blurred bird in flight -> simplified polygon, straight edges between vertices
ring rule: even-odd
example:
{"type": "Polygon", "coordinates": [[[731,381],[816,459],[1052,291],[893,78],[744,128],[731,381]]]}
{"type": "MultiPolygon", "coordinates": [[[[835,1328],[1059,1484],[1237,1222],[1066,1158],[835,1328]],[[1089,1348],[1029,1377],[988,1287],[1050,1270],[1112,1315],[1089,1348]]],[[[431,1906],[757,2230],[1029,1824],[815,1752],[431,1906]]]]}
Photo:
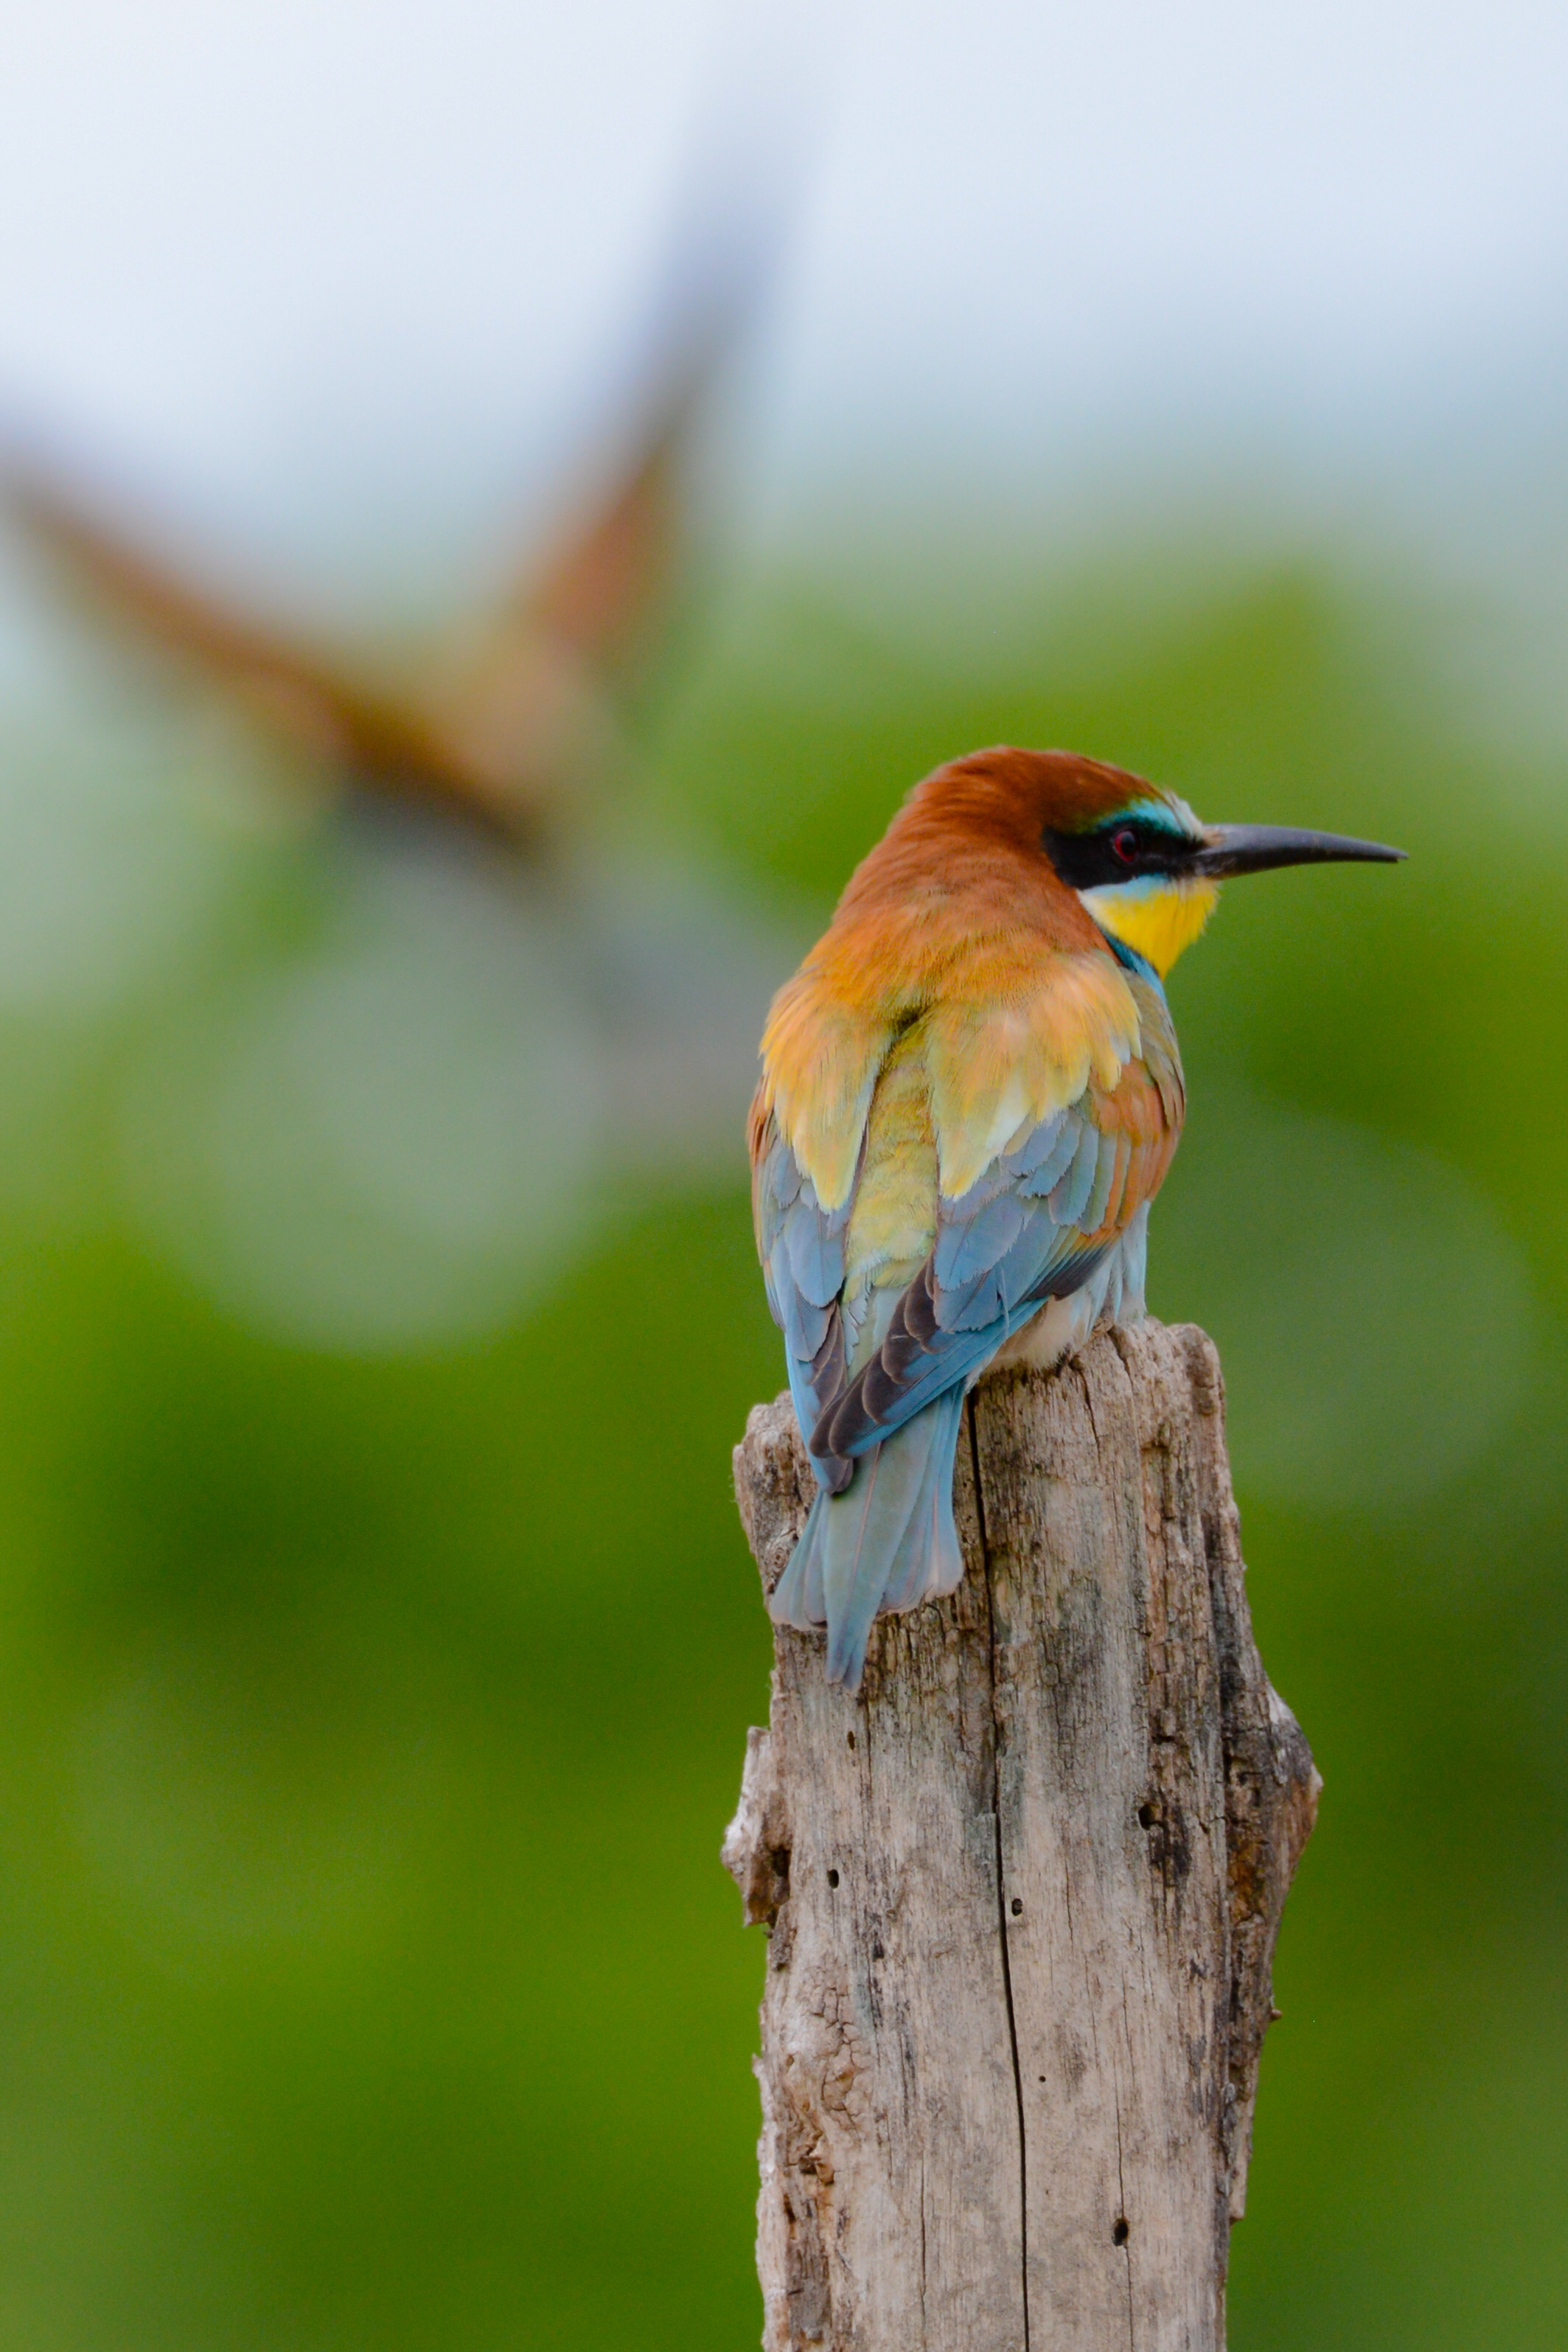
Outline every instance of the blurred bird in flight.
{"type": "Polygon", "coordinates": [[[241,727],[166,729],[144,699],[61,707],[60,759],[38,763],[64,812],[74,756],[120,768],[131,795],[183,799],[192,832],[240,814],[189,861],[269,892],[281,874],[310,876],[309,919],[292,931],[237,922],[205,935],[200,1000],[166,990],[126,1098],[128,1208],[213,1296],[268,1330],[351,1349],[436,1343],[507,1320],[602,1230],[626,1184],[711,1178],[728,1159],[769,991],[810,935],[780,896],[749,887],[652,780],[663,689],[674,680],[724,500],[738,491],[737,443],[716,469],[703,457],[745,414],[747,361],[789,243],[817,110],[807,12],[740,11],[699,69],[689,131],[648,257],[579,394],[579,440],[554,532],[532,531],[492,603],[422,645],[340,647],[252,591],[243,568],[213,572],[159,503],[124,501],[43,430],[0,440],[0,501],[83,606],[164,674],[170,710],[238,714],[241,727]],[[298,837],[280,855],[276,815],[298,837]]]}
{"type": "Polygon", "coordinates": [[[716,391],[764,307],[790,234],[814,97],[810,9],[783,27],[749,11],[717,41],[698,94],[690,145],[673,193],[663,257],[622,331],[622,417],[612,425],[598,396],[599,425],[585,454],[600,491],[578,502],[552,543],[528,547],[509,589],[477,625],[456,630],[429,662],[371,671],[214,591],[159,549],[162,532],[127,527],[77,468],[53,466],[24,444],[0,449],[0,498],[99,613],[227,695],[296,754],[298,781],[323,799],[422,810],[500,842],[558,887],[603,786],[619,766],[630,691],[667,632],[680,574],[695,540],[692,455],[714,408],[716,391]]]}
{"type": "Polygon", "coordinates": [[[1359,840],[1276,826],[1203,825],[1176,793],[1087,758],[1001,747],[954,761],[920,782],[846,887],[830,929],[772,1003],[749,1129],[756,1228],[770,1307],[784,1334],[790,1391],[819,1487],[804,1532],[769,1603],[775,1621],[804,1629],[826,1623],[828,1678],[858,1689],[873,1619],[955,1590],[963,1573],[953,1509],[954,1463],[965,1394],[990,1364],[1054,1364],[1103,1323],[1143,1317],[1147,1215],[1179,1139],[1185,1110],[1184,1075],[1163,984],[1175,961],[1203,929],[1226,877],[1300,863],[1398,859],[1404,853],[1359,840]]]}
{"type": "Polygon", "coordinates": [[[717,1164],[751,1076],[756,1027],[774,973],[800,937],[639,810],[635,703],[668,650],[698,538],[692,496],[695,450],[770,274],[781,224],[768,208],[721,235],[707,224],[712,192],[685,225],[639,341],[643,352],[618,431],[598,434],[600,488],[573,509],[553,541],[529,549],[493,611],[454,631],[423,659],[361,665],[214,587],[165,549],[168,532],[127,523],[81,468],[50,463],[24,443],[0,451],[0,498],[93,614],[172,666],[177,684],[218,695],[283,751],[282,775],[305,811],[414,817],[404,840],[378,845],[439,858],[445,842],[487,850],[514,881],[513,921],[539,945],[581,1008],[610,1134],[610,1162],[680,1170],[717,1164]]]}
{"type": "Polygon", "coordinates": [[[614,709],[639,646],[645,647],[659,604],[669,596],[683,534],[682,466],[724,341],[712,321],[646,403],[632,445],[601,493],[571,520],[554,548],[530,558],[482,630],[466,632],[423,674],[380,678],[221,596],[114,517],[110,505],[37,457],[16,448],[0,461],[0,488],[32,537],[110,621],[172,657],[245,707],[256,723],[298,754],[300,783],[329,802],[343,797],[432,813],[503,844],[530,866],[546,862],[579,815],[571,798],[601,759],[614,709]]]}

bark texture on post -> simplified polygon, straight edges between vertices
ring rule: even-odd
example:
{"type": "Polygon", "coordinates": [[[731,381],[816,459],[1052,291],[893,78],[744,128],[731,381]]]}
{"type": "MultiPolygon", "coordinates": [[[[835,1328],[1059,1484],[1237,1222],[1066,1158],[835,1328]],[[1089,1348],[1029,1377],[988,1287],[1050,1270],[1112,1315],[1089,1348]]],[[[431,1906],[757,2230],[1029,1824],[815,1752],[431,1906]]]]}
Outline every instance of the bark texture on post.
{"type": "MultiPolygon", "coordinates": [[[[1313,1820],[1319,1784],[1302,1733],[1266,1680],[1251,1634],[1224,1439],[1220,1367],[1204,1333],[1151,1323],[1103,1334],[1053,1374],[1012,1370],[984,1381],[970,1401],[956,1503],[968,1573],[954,1597],[877,1624],[858,1697],[825,1684],[821,1636],[778,1632],[769,1730],[750,1733],[740,1806],[724,1848],[751,1919],[771,1928],[762,2021],[758,2253],[770,2352],[1220,2352],[1229,2221],[1242,2210],[1259,2054],[1270,2013],[1271,1951],[1289,1881],[1313,1820]]],[[[787,1399],[753,1411],[735,1465],[741,1514],[768,1590],[780,1573],[811,1496],[810,1475],[787,1399]]]]}

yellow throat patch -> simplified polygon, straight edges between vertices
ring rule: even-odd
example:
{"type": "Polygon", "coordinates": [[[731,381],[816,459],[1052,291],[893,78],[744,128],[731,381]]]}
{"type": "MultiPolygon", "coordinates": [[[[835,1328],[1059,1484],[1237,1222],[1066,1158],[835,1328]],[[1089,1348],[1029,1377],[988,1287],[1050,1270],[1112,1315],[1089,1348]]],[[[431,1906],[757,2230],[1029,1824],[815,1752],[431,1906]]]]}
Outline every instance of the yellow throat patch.
{"type": "Polygon", "coordinates": [[[1145,959],[1163,980],[1183,950],[1200,935],[1218,898],[1218,884],[1200,878],[1172,880],[1155,877],[1144,877],[1081,893],[1083,904],[1099,926],[1145,959]]]}

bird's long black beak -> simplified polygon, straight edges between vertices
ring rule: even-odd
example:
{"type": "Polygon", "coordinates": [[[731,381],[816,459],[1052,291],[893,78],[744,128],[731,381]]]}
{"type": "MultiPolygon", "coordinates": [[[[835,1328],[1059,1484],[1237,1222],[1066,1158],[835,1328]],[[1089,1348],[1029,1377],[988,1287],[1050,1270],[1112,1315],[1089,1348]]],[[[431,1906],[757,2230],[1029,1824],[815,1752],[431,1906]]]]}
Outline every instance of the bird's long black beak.
{"type": "Polygon", "coordinates": [[[1294,865],[1324,862],[1400,862],[1407,854],[1399,849],[1346,836],[1289,827],[1238,824],[1208,827],[1207,845],[1192,860],[1191,871],[1217,879],[1294,865]]]}

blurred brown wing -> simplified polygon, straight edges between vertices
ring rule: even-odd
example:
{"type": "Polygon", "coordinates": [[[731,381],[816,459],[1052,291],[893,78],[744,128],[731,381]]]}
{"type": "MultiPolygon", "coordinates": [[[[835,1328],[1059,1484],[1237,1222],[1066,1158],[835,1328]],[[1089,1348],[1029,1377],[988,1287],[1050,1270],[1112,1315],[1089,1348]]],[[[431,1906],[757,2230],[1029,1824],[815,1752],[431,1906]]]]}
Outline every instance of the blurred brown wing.
{"type": "Polygon", "coordinates": [[[679,467],[703,387],[700,377],[666,403],[603,499],[559,544],[552,559],[527,578],[512,605],[517,624],[562,642],[604,675],[622,664],[669,581],[680,530],[679,467]]]}
{"type": "Polygon", "coordinates": [[[542,809],[510,779],[491,774],[418,706],[349,677],[337,665],[190,582],[38,468],[12,458],[0,477],[8,501],[33,536],[119,621],[185,660],[242,700],[255,715],[295,747],[335,771],[342,788],[436,810],[531,853],[542,846],[542,809]]]}
{"type": "Polygon", "coordinates": [[[552,554],[528,566],[508,596],[452,643],[439,705],[445,725],[473,763],[501,775],[540,775],[574,796],[622,767],[626,755],[616,697],[633,656],[653,636],[653,616],[670,583],[680,534],[680,462],[696,404],[696,389],[688,385],[664,404],[601,499],[561,535],[552,554]]]}
{"type": "Polygon", "coordinates": [[[684,538],[684,464],[716,373],[731,345],[744,290],[737,284],[716,295],[671,352],[645,372],[640,426],[597,499],[584,501],[544,556],[528,559],[455,682],[454,722],[471,721],[476,740],[519,757],[532,730],[557,727],[556,706],[577,704],[580,732],[614,728],[612,703],[673,590],[684,538]]]}

